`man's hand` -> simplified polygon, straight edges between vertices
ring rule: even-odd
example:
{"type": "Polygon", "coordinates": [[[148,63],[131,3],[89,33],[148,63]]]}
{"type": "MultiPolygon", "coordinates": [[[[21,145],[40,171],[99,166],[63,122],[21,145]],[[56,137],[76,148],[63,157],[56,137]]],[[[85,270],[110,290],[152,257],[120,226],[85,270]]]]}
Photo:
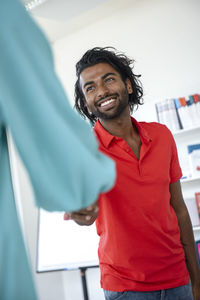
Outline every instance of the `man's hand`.
{"type": "Polygon", "coordinates": [[[93,224],[96,219],[98,215],[99,208],[98,205],[98,201],[96,201],[96,202],[85,209],[82,209],[78,211],[68,213],[67,211],[64,215],[64,220],[73,220],[79,225],[88,225],[86,226],[93,224]]]}

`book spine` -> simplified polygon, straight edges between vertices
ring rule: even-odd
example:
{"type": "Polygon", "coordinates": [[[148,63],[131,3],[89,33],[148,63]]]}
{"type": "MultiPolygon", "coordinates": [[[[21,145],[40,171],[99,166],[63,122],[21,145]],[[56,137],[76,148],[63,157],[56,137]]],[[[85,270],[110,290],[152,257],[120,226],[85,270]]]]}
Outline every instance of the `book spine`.
{"type": "Polygon", "coordinates": [[[180,108],[182,112],[182,116],[183,120],[182,122],[183,124],[183,128],[186,129],[193,127],[191,126],[191,122],[189,116],[187,103],[185,97],[181,97],[180,99],[179,97],[179,100],[181,108],[180,108]]]}
{"type": "Polygon", "coordinates": [[[197,115],[197,110],[196,105],[192,96],[193,95],[190,95],[188,100],[187,103],[190,116],[191,120],[191,123],[193,127],[197,127],[199,124],[200,120],[197,115]]]}
{"type": "Polygon", "coordinates": [[[181,107],[178,99],[176,99],[178,98],[174,99],[174,102],[176,110],[178,120],[180,128],[181,129],[183,129],[182,119],[181,110],[180,112],[180,107],[181,107]]]}
{"type": "Polygon", "coordinates": [[[169,107],[168,101],[167,99],[163,101],[162,100],[163,112],[163,122],[171,131],[172,129],[172,121],[170,116],[169,107]]]}
{"type": "Polygon", "coordinates": [[[200,122],[200,95],[199,94],[195,94],[191,96],[193,97],[196,107],[196,110],[199,122],[198,120],[198,123],[199,124],[198,127],[200,124],[199,125],[200,122]]]}
{"type": "Polygon", "coordinates": [[[176,107],[174,101],[174,99],[168,99],[169,115],[170,115],[171,127],[171,131],[174,132],[175,132],[181,129],[181,128],[178,117],[176,107]]]}
{"type": "Polygon", "coordinates": [[[155,103],[156,113],[158,122],[161,123],[162,123],[162,118],[160,110],[159,112],[160,107],[159,109],[159,103],[155,103]]]}

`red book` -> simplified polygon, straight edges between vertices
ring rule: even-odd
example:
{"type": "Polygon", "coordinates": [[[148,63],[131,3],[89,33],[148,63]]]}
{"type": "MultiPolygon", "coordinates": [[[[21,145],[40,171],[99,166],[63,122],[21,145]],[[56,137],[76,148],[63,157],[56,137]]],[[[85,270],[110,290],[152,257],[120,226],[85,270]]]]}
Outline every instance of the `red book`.
{"type": "Polygon", "coordinates": [[[191,96],[193,97],[195,103],[198,103],[196,102],[200,101],[200,95],[199,94],[195,94],[191,96]]]}

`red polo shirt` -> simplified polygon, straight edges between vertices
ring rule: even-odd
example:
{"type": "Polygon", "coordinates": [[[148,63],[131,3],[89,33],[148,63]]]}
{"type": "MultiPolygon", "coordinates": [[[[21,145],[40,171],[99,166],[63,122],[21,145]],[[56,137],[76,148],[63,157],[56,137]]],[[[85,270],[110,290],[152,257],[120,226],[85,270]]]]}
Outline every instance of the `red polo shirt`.
{"type": "Polygon", "coordinates": [[[94,129],[98,139],[101,151],[111,157],[116,163],[117,175],[116,184],[112,190],[100,196],[99,201],[99,215],[96,222],[97,230],[100,237],[99,252],[99,257],[101,273],[101,285],[103,289],[114,291],[150,291],[177,287],[189,283],[189,275],[186,268],[184,251],[180,239],[180,233],[175,213],[170,203],[169,184],[178,181],[182,175],[178,160],[176,146],[172,135],[166,126],[156,123],[138,122],[132,119],[138,130],[142,143],[140,153],[140,159],[138,160],[129,146],[122,138],[115,137],[106,131],[98,121],[94,129]]]}

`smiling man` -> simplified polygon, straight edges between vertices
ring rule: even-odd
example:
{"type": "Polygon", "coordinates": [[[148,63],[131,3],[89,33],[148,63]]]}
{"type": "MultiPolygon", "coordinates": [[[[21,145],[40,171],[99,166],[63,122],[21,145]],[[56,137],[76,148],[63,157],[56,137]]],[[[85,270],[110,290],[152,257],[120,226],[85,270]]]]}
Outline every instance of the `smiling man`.
{"type": "Polygon", "coordinates": [[[143,92],[137,75],[133,73],[131,66],[133,61],[109,48],[95,48],[86,52],[76,66],[77,78],[75,89],[76,102],[75,107],[82,116],[88,118],[94,125],[94,130],[98,139],[100,150],[115,160],[117,169],[117,178],[115,186],[112,190],[100,196],[95,208],[91,206],[91,210],[83,210],[70,214],[65,213],[65,219],[72,219],[81,225],[91,225],[96,219],[97,232],[100,237],[99,252],[99,259],[101,274],[101,285],[104,290],[106,299],[165,300],[193,300],[200,300],[200,274],[195,250],[193,232],[188,212],[183,200],[179,179],[182,175],[178,160],[176,146],[172,135],[166,126],[156,123],[137,122],[130,114],[134,107],[138,107],[142,102],[143,92]],[[190,283],[191,279],[192,289],[190,283]]]}

